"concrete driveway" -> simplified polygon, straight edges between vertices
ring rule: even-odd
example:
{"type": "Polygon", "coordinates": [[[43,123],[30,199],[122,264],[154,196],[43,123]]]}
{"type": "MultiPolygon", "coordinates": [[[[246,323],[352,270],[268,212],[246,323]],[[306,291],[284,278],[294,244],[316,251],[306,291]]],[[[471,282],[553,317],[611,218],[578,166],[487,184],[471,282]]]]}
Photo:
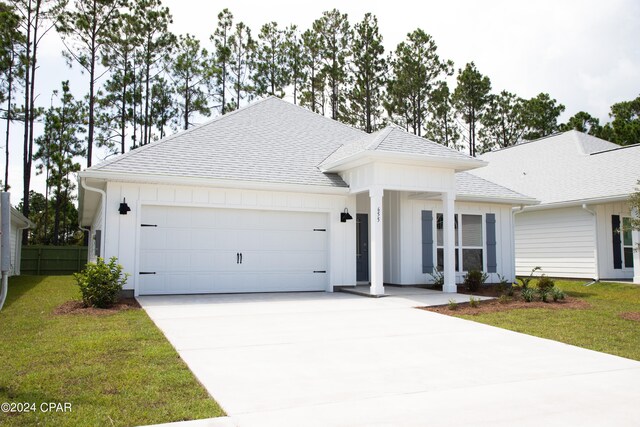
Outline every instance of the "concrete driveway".
{"type": "Polygon", "coordinates": [[[452,295],[419,291],[378,299],[339,293],[308,293],[141,297],[139,301],[212,396],[217,400],[238,426],[310,426],[535,425],[629,425],[640,426],[640,363],[617,357],[412,308],[421,305],[446,302],[452,295]]]}

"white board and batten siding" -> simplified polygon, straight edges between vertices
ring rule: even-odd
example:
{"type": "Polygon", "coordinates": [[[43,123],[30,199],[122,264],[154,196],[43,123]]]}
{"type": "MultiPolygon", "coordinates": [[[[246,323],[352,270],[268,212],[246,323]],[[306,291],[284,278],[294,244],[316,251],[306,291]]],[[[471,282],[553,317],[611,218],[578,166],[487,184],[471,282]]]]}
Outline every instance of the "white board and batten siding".
{"type": "MultiPolygon", "coordinates": [[[[355,221],[340,223],[340,213],[346,208],[355,213],[355,196],[198,187],[109,182],[107,188],[106,238],[105,257],[117,256],[125,271],[132,273],[124,288],[140,292],[161,293],[233,292],[231,279],[221,281],[220,277],[234,270],[239,281],[246,284],[239,292],[276,290],[278,284],[263,280],[265,289],[254,288],[251,280],[261,274],[264,279],[272,268],[292,278],[296,273],[294,265],[318,266],[308,273],[312,279],[306,287],[331,291],[334,286],[355,284],[355,221]],[[168,263],[177,262],[176,256],[190,256],[192,267],[186,280],[195,288],[187,291],[156,277],[156,283],[143,285],[142,280],[153,280],[138,273],[147,271],[164,272],[168,263]],[[217,285],[202,274],[206,264],[205,258],[223,254],[228,255],[221,266],[206,271],[212,277],[218,277],[217,285]],[[274,265],[249,263],[256,251],[264,251],[259,255],[273,258],[274,265]],[[127,215],[119,215],[117,208],[124,197],[131,210],[127,215]],[[307,257],[297,254],[299,247],[298,241],[306,241],[308,250],[307,257]],[[243,266],[236,264],[236,253],[243,251],[243,266]],[[233,234],[221,239],[215,238],[215,234],[225,233],[224,228],[233,234]],[[312,272],[326,270],[322,285],[318,285],[321,276],[312,272]],[[230,221],[240,221],[233,227],[224,226],[230,221]],[[147,221],[160,227],[142,227],[147,221]],[[164,229],[154,237],[152,228],[164,229]],[[326,232],[314,232],[313,228],[326,229],[326,232]],[[278,240],[278,228],[282,239],[278,240]]],[[[289,286],[285,283],[279,290],[295,290],[293,285],[289,286]]],[[[180,270],[176,267],[172,271],[177,274],[180,270]]]]}
{"type": "MultiPolygon", "coordinates": [[[[422,211],[432,211],[435,219],[436,213],[442,213],[442,202],[437,199],[411,199],[409,192],[385,191],[383,200],[384,206],[383,226],[384,230],[384,282],[397,285],[412,285],[432,283],[432,277],[422,272],[422,211]]],[[[487,271],[486,214],[494,214],[496,222],[496,258],[497,264],[496,273],[491,273],[488,282],[499,282],[499,274],[509,280],[513,280],[513,249],[511,237],[511,205],[472,202],[455,202],[455,214],[470,214],[482,216],[484,265],[482,270],[487,271]]],[[[357,196],[357,212],[369,214],[369,194],[362,193],[357,196]]],[[[464,279],[465,272],[456,272],[456,282],[461,283],[464,279]]],[[[433,221],[433,236],[436,235],[436,222],[433,221]]]]}
{"type": "Polygon", "coordinates": [[[515,225],[516,271],[517,275],[529,275],[532,269],[539,265],[542,269],[542,273],[552,277],[591,278],[596,277],[595,222],[593,215],[580,207],[571,207],[567,208],[543,210],[519,213],[515,215],[515,225]]]}

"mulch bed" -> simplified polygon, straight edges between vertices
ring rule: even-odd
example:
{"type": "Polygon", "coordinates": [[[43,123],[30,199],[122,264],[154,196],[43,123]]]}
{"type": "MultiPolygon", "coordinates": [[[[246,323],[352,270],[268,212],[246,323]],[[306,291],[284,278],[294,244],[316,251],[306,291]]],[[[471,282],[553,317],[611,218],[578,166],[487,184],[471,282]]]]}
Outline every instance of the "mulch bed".
{"type": "Polygon", "coordinates": [[[506,303],[502,303],[497,300],[491,300],[481,301],[478,307],[472,307],[467,303],[458,303],[456,310],[451,310],[448,305],[441,306],[419,307],[420,309],[449,315],[477,315],[487,313],[506,311],[516,309],[538,308],[547,309],[588,309],[590,304],[578,298],[567,297],[563,300],[545,303],[540,301],[526,302],[522,300],[515,300],[513,299],[506,303]]]}
{"type": "Polygon", "coordinates": [[[114,314],[120,311],[135,309],[139,309],[141,308],[137,301],[133,298],[125,298],[120,300],[113,306],[109,308],[103,308],[85,307],[82,301],[74,300],[65,302],[53,311],[53,315],[67,315],[71,314],[92,315],[97,316],[114,314]]]}
{"type": "Polygon", "coordinates": [[[619,313],[621,314],[619,316],[624,319],[629,320],[640,322],[640,312],[627,312],[623,313],[619,313]]]}

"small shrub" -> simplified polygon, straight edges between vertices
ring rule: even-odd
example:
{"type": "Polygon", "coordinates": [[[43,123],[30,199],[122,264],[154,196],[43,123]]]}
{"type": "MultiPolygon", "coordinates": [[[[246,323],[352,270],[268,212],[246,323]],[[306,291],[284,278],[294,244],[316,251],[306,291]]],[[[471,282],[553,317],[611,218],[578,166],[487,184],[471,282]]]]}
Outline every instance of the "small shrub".
{"type": "Polygon", "coordinates": [[[522,297],[525,302],[531,302],[533,301],[535,296],[535,291],[532,289],[527,287],[522,289],[521,294],[522,297]]]}
{"type": "Polygon", "coordinates": [[[538,280],[537,285],[538,289],[542,290],[543,289],[547,291],[550,291],[555,285],[554,281],[545,275],[543,274],[538,280]]]}
{"type": "Polygon", "coordinates": [[[560,300],[564,300],[565,298],[565,293],[560,289],[556,287],[553,287],[551,290],[551,294],[554,302],[555,301],[556,302],[560,300]]]}
{"type": "Polygon", "coordinates": [[[479,307],[480,303],[480,299],[478,298],[470,297],[469,303],[470,307],[475,308],[479,307]]]}
{"type": "Polygon", "coordinates": [[[511,300],[510,296],[506,295],[508,294],[503,294],[498,298],[498,302],[501,304],[506,304],[510,302],[511,300]]]}
{"type": "Polygon", "coordinates": [[[548,299],[550,292],[550,290],[546,288],[541,288],[537,290],[537,291],[541,301],[545,303],[549,302],[548,299]]]}
{"type": "Polygon", "coordinates": [[[475,270],[470,270],[464,277],[464,284],[468,291],[473,292],[477,292],[482,286],[488,278],[488,274],[475,270]]]}
{"type": "Polygon", "coordinates": [[[522,289],[527,289],[534,276],[533,276],[535,272],[541,270],[541,267],[537,266],[531,270],[531,271],[529,276],[525,278],[521,277],[517,278],[520,282],[522,289]]]}
{"type": "Polygon", "coordinates": [[[433,273],[428,273],[431,277],[433,281],[433,285],[437,287],[443,287],[444,283],[444,276],[442,272],[437,269],[434,269],[433,273]]]}
{"type": "Polygon", "coordinates": [[[458,309],[458,302],[453,299],[449,299],[448,304],[448,309],[453,311],[458,309]]]}
{"type": "Polygon", "coordinates": [[[98,258],[96,263],[88,263],[85,267],[82,272],[73,274],[81,292],[83,302],[87,307],[108,308],[117,302],[119,294],[129,275],[128,273],[122,274],[123,267],[117,263],[117,257],[112,257],[107,264],[103,258],[98,258]]]}
{"type": "Polygon", "coordinates": [[[497,289],[500,294],[502,295],[513,296],[514,294],[514,290],[513,283],[509,281],[503,276],[500,274],[498,274],[499,282],[497,285],[497,289]]]}

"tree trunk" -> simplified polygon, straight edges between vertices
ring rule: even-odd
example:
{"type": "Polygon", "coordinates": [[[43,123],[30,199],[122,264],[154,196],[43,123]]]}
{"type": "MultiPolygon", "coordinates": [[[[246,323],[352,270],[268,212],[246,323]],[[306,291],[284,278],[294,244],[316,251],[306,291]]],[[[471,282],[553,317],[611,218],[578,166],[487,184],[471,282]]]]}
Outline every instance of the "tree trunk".
{"type": "MultiPolygon", "coordinates": [[[[29,190],[30,184],[31,166],[28,147],[29,145],[29,130],[28,119],[30,111],[29,108],[30,93],[29,91],[31,87],[30,83],[31,77],[31,39],[32,1],[29,0],[27,10],[26,22],[27,26],[26,37],[25,62],[25,71],[24,108],[24,129],[23,152],[23,207],[22,212],[25,217],[29,218],[30,205],[29,190]]],[[[22,234],[24,246],[28,243],[28,230],[24,229],[22,234]]]]}
{"type": "Polygon", "coordinates": [[[13,82],[13,69],[15,58],[15,52],[12,52],[11,57],[11,62],[8,71],[7,104],[6,129],[5,152],[5,166],[4,189],[6,193],[9,189],[8,178],[9,162],[9,150],[10,128],[10,124],[12,119],[11,114],[11,106],[13,82]]]}

